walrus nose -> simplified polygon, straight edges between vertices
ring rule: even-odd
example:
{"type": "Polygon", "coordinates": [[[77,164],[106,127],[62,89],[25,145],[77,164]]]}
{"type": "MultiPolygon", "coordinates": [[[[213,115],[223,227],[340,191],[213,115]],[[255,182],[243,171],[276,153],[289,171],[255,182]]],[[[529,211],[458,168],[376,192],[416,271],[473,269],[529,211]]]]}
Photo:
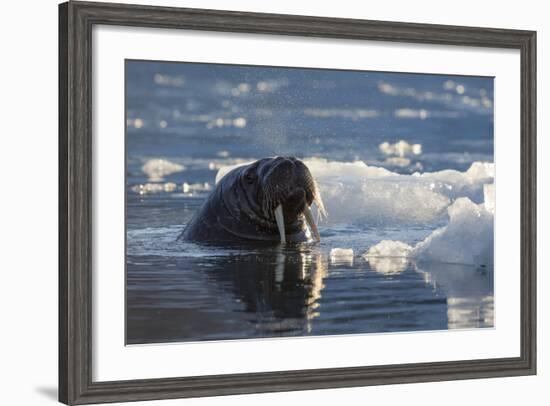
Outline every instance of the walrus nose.
{"type": "Polygon", "coordinates": [[[290,175],[293,171],[295,166],[294,161],[289,158],[281,157],[280,157],[274,169],[278,172],[280,171],[282,175],[290,175]]]}
{"type": "Polygon", "coordinates": [[[270,179],[271,182],[278,183],[285,183],[291,181],[294,177],[296,170],[294,161],[288,158],[282,157],[276,157],[273,161],[265,175],[265,179],[270,179]]]}
{"type": "Polygon", "coordinates": [[[281,202],[283,205],[284,210],[285,218],[290,219],[294,218],[305,210],[306,200],[306,194],[304,189],[300,188],[296,188],[287,196],[285,200],[281,202]]]}

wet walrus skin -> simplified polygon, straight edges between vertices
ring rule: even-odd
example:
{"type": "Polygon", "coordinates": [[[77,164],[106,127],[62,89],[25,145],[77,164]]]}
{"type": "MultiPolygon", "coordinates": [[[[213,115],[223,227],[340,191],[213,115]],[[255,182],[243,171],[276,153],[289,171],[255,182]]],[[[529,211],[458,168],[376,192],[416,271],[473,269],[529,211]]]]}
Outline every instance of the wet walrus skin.
{"type": "MultiPolygon", "coordinates": [[[[288,242],[308,241],[308,237],[306,223],[311,225],[312,219],[310,208],[313,201],[322,207],[312,175],[304,163],[293,157],[276,157],[262,159],[250,164],[233,169],[222,178],[204,203],[183,231],[179,238],[190,241],[215,243],[220,242],[238,242],[249,241],[284,242],[283,235],[288,242]],[[278,226],[276,213],[281,205],[284,218],[284,229],[278,226]]],[[[318,238],[317,228],[313,223],[311,232],[318,238]]]]}

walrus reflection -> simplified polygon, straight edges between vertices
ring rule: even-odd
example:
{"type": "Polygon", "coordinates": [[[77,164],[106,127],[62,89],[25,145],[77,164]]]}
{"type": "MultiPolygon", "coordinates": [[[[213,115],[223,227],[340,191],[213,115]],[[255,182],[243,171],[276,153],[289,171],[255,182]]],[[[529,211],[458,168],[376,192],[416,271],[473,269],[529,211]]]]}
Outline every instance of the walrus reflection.
{"type": "Polygon", "coordinates": [[[223,258],[225,265],[223,270],[218,268],[208,273],[221,285],[226,287],[244,307],[244,311],[255,315],[255,322],[257,326],[259,335],[271,335],[279,333],[302,335],[311,331],[311,322],[319,313],[319,300],[324,286],[323,279],[327,273],[327,267],[326,258],[316,253],[289,253],[282,250],[261,251],[251,254],[235,255],[223,258]]]}

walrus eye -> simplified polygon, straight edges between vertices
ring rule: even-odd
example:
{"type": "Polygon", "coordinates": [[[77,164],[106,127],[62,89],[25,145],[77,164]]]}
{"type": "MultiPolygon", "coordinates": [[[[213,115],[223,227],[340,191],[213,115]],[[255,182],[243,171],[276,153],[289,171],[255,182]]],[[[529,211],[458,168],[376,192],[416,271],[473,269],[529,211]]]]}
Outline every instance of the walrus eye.
{"type": "Polygon", "coordinates": [[[254,171],[249,171],[245,173],[244,177],[246,181],[246,182],[250,184],[255,182],[257,177],[254,171]]]}

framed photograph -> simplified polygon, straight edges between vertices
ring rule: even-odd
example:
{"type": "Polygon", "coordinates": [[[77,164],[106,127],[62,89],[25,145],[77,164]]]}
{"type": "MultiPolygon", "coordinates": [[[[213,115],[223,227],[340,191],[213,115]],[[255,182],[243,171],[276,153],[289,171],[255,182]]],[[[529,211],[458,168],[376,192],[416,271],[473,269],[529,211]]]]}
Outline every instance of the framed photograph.
{"type": "Polygon", "coordinates": [[[524,375],[536,374],[536,85],[536,32],[526,31],[68,1],[59,7],[59,296],[59,400],[67,405],[524,375]]]}

